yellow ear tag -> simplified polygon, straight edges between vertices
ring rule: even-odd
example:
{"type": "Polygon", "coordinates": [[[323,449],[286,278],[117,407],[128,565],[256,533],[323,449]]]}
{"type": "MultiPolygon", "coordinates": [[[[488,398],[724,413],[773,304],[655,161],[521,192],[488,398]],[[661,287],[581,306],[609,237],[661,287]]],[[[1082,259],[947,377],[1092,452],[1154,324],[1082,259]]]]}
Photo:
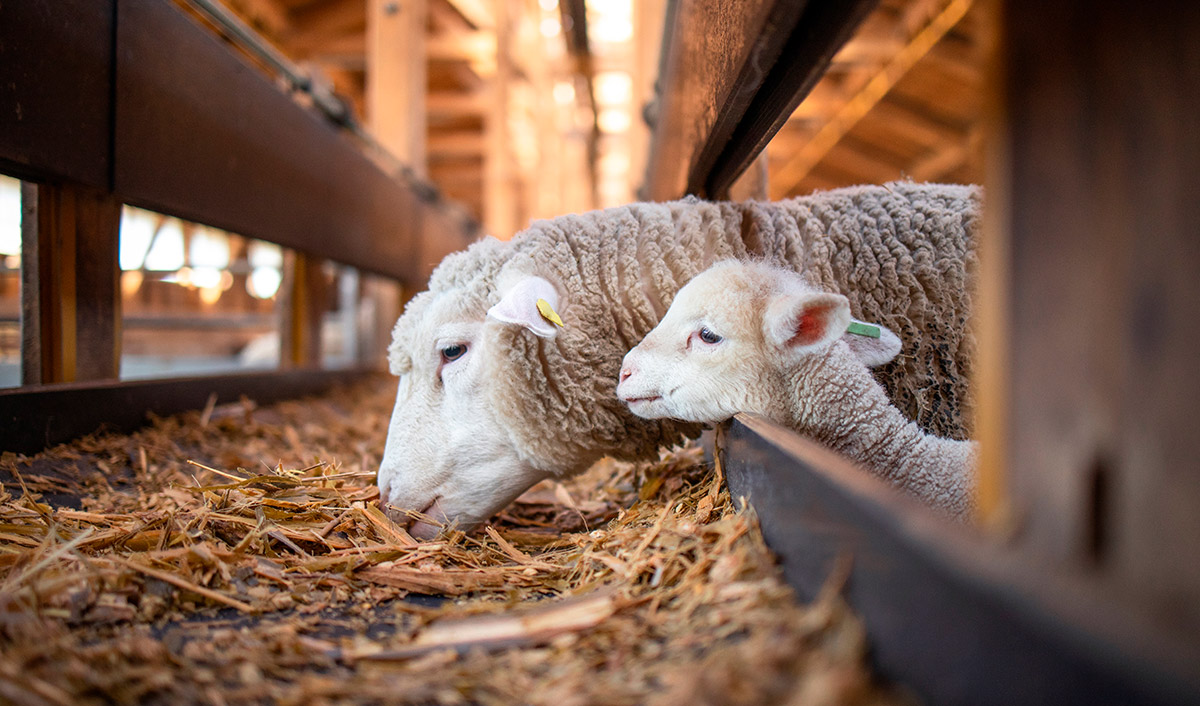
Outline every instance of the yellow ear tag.
{"type": "Polygon", "coordinates": [[[545,319],[561,328],[565,328],[562,320],[547,301],[539,298],[536,302],[536,306],[541,316],[545,319]]]}

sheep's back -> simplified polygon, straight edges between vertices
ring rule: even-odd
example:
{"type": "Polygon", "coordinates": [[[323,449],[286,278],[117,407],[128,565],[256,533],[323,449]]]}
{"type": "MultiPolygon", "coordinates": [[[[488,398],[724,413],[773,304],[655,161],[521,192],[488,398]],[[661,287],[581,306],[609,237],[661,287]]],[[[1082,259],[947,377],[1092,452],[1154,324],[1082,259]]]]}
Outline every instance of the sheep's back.
{"type": "Polygon", "coordinates": [[[970,436],[972,401],[970,386],[976,344],[969,323],[976,265],[975,241],[980,221],[981,193],[977,186],[895,183],[884,186],[850,187],[775,203],[748,203],[743,206],[750,227],[743,229],[748,248],[770,261],[801,271],[812,284],[847,295],[855,317],[883,324],[901,336],[904,346],[897,359],[875,371],[895,405],[924,429],[939,436],[960,439],[970,436]]]}
{"type": "MultiPolygon", "coordinates": [[[[899,183],[881,187],[851,187],[780,202],[715,203],[689,199],[662,204],[641,203],[536,222],[508,243],[484,242],[445,259],[431,278],[430,291],[462,299],[464,309],[481,311],[497,301],[499,272],[510,269],[546,277],[563,291],[566,326],[552,342],[516,327],[490,327],[494,352],[490,395],[524,454],[545,469],[566,473],[582,469],[602,455],[642,459],[699,431],[697,425],[637,419],[614,395],[621,357],[656,325],[682,285],[718,259],[760,257],[804,273],[816,285],[847,294],[857,318],[882,323],[898,333],[906,343],[900,357],[877,373],[894,403],[927,431],[950,438],[966,438],[969,430],[969,379],[975,344],[968,328],[980,195],[975,187],[899,183]]],[[[397,323],[395,349],[413,334],[421,310],[413,309],[397,323]]]]}

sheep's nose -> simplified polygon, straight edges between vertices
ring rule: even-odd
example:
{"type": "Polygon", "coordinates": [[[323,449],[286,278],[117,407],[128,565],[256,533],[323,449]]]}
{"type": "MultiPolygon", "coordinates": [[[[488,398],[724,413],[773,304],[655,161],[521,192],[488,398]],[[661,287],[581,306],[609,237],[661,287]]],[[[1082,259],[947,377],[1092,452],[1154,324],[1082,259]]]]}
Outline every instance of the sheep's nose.
{"type": "Polygon", "coordinates": [[[622,368],[619,374],[619,381],[623,382],[629,378],[634,372],[632,366],[627,366],[622,368]]]}

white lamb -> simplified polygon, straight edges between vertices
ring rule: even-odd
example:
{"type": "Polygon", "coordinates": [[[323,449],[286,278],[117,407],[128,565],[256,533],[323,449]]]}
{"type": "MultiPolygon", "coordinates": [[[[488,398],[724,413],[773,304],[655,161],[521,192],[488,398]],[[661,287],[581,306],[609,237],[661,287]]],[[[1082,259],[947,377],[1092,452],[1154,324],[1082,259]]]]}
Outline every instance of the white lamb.
{"type": "Polygon", "coordinates": [[[717,423],[739,412],[752,412],[795,430],[849,457],[899,487],[958,518],[966,520],[971,509],[971,477],[976,454],[974,442],[944,439],[925,432],[897,409],[867,367],[887,363],[900,352],[901,342],[893,332],[878,326],[879,338],[846,331],[852,321],[847,297],[811,288],[798,274],[759,262],[726,261],[713,266],[684,286],[657,327],[625,357],[616,393],[636,415],[648,419],[670,418],[701,423],[717,423]]]}

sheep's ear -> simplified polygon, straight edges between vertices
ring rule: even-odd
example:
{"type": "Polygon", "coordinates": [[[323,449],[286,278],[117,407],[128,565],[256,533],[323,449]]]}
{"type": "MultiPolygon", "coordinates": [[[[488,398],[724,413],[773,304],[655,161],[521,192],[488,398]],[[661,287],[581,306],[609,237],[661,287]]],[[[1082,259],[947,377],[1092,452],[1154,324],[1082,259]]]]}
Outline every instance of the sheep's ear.
{"type": "Polygon", "coordinates": [[[764,334],[768,344],[782,350],[788,356],[803,355],[829,344],[842,336],[851,320],[848,301],[845,297],[837,294],[818,292],[779,294],[770,300],[764,313],[764,334]]]}
{"type": "Polygon", "coordinates": [[[504,323],[521,325],[540,337],[554,338],[563,324],[556,310],[559,304],[559,296],[555,288],[545,279],[535,276],[526,276],[510,284],[499,302],[489,310],[487,316],[504,323]]]}
{"type": "Polygon", "coordinates": [[[868,367],[876,367],[892,361],[899,353],[902,347],[901,339],[897,335],[887,328],[877,324],[867,324],[853,319],[852,322],[866,328],[853,327],[843,335],[843,339],[859,359],[868,367]],[[878,331],[878,336],[873,335],[874,331],[878,331]]]}

